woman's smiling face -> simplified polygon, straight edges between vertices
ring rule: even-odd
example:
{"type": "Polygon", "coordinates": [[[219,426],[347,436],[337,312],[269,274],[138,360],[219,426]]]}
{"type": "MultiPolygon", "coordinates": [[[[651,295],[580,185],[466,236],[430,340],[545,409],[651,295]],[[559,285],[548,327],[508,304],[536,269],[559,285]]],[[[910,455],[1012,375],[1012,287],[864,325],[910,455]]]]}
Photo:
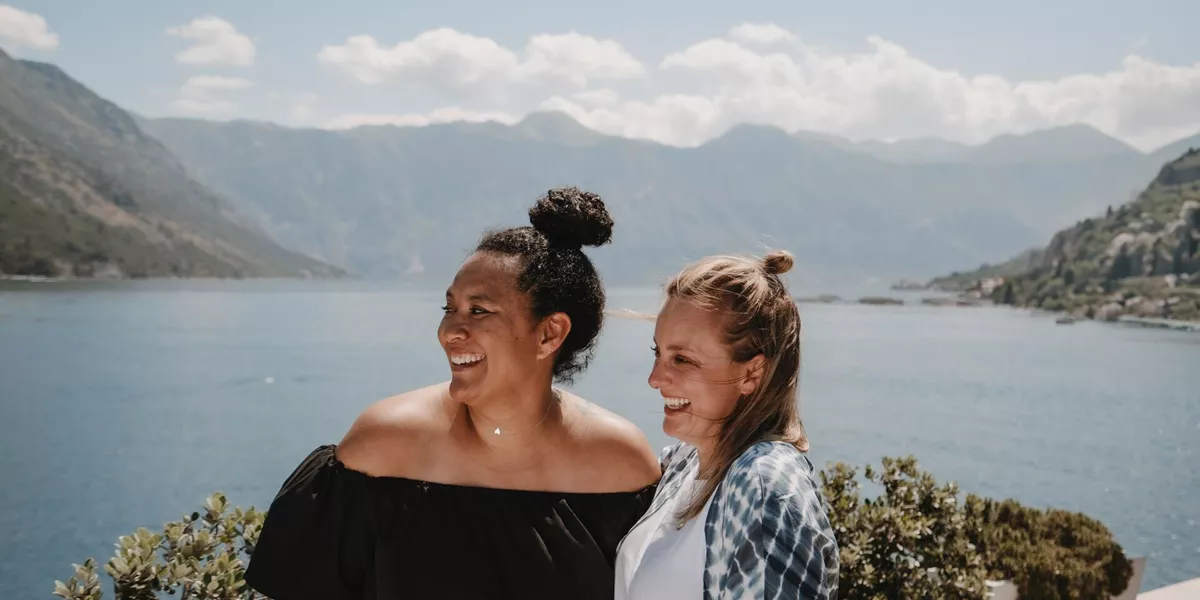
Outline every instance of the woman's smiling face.
{"type": "Polygon", "coordinates": [[[669,298],[658,315],[654,339],[655,362],[648,381],[650,386],[660,392],[664,403],[663,433],[694,446],[706,445],[718,436],[723,421],[732,411],[741,396],[753,391],[754,382],[749,376],[751,363],[738,363],[733,360],[732,348],[725,340],[725,325],[721,311],[707,309],[685,299],[669,298]]]}
{"type": "Polygon", "coordinates": [[[466,260],[446,293],[446,304],[438,332],[438,337],[450,363],[451,373],[450,393],[457,401],[471,404],[483,398],[504,394],[539,375],[550,367],[539,353],[538,337],[528,297],[517,289],[516,281],[520,266],[519,259],[488,252],[477,252],[466,260]]]}

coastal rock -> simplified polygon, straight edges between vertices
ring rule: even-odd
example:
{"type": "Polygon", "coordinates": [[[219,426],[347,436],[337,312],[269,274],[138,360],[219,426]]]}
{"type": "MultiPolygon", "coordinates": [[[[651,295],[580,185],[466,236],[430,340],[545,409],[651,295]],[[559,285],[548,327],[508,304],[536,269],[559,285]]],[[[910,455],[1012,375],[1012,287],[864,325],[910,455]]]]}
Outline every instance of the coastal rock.
{"type": "Polygon", "coordinates": [[[883,297],[875,297],[864,297],[859,299],[859,304],[874,305],[903,305],[904,301],[899,299],[883,297]]]}
{"type": "Polygon", "coordinates": [[[1165,312],[1164,307],[1164,301],[1139,297],[1127,303],[1125,307],[1126,314],[1130,314],[1138,317],[1153,318],[1163,317],[1165,312]]]}
{"type": "Polygon", "coordinates": [[[1124,308],[1119,304],[1110,302],[1110,303],[1105,304],[1095,311],[1093,318],[1102,321],[1114,321],[1122,315],[1124,314],[1124,308]]]}
{"type": "Polygon", "coordinates": [[[1197,223],[1196,219],[1196,215],[1200,210],[1200,201],[1188,200],[1183,203],[1178,216],[1179,220],[1188,222],[1197,223]]]}
{"type": "Polygon", "coordinates": [[[822,294],[824,295],[800,297],[796,299],[797,302],[802,303],[815,303],[830,304],[839,303],[843,301],[839,296],[830,294],[822,294]]]}
{"type": "Polygon", "coordinates": [[[1106,249],[1105,253],[1108,258],[1115,258],[1124,249],[1126,249],[1133,244],[1136,238],[1135,234],[1127,232],[1122,232],[1113,238],[1106,249]]]}

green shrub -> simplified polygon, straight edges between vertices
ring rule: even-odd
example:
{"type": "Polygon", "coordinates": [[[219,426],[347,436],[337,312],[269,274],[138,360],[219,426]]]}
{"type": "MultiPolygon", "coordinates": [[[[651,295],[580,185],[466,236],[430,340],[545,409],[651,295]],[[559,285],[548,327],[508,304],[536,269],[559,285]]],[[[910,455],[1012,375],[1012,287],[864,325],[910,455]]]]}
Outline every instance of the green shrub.
{"type": "Polygon", "coordinates": [[[961,504],[954,483],[939,485],[930,475],[918,469],[915,458],[883,458],[881,472],[868,466],[863,474],[882,491],[875,500],[861,499],[855,468],[838,463],[820,474],[839,546],[841,563],[839,598],[845,600],[870,600],[894,598],[923,598],[936,600],[985,599],[984,580],[1011,580],[1017,585],[1021,600],[1057,600],[1106,598],[1126,590],[1133,568],[1105,525],[1081,514],[1058,510],[1041,510],[1025,507],[1012,500],[994,501],[969,494],[961,504]]]}
{"type": "MultiPolygon", "coordinates": [[[[1109,597],[1126,589],[1132,566],[1104,525],[1081,514],[1024,507],[1012,500],[996,501],[969,495],[960,503],[955,483],[939,484],[911,458],[883,458],[881,470],[867,465],[862,474],[881,491],[875,498],[863,498],[857,469],[838,462],[819,473],[841,554],[839,600],[873,600],[919,598],[931,600],[983,600],[986,596],[985,579],[1009,579],[1018,585],[1022,600],[1061,600],[1109,597]]],[[[247,588],[244,579],[246,560],[252,553],[266,515],[261,511],[228,507],[224,496],[218,493],[208,497],[203,511],[164,525],[161,534],[143,528],[118,540],[114,556],[104,565],[116,600],[151,600],[167,593],[185,600],[253,600],[266,598],[247,588]]],[[[53,594],[65,600],[101,600],[102,590],[96,561],[90,559],[74,567],[75,574],[66,582],[56,581],[53,594]]]]}
{"type": "MultiPolygon", "coordinates": [[[[179,593],[181,600],[234,600],[264,598],[246,587],[244,580],[245,563],[241,558],[252,553],[266,514],[253,508],[243,511],[240,507],[229,510],[224,496],[218,492],[206,499],[203,516],[197,512],[165,525],[162,533],[153,533],[142,527],[132,535],[119,538],[114,555],[103,568],[113,581],[114,596],[119,600],[155,600],[160,592],[179,593]]],[[[95,561],[89,559],[81,565],[74,565],[75,573],[67,582],[55,581],[54,595],[67,600],[99,600],[102,596],[95,561]]]]}
{"type": "Polygon", "coordinates": [[[1011,579],[1017,586],[1021,600],[1079,600],[1111,597],[1125,591],[1132,573],[1132,565],[1104,525],[1082,514],[1059,510],[1039,510],[1023,506],[1012,500],[997,501],[968,494],[964,507],[970,527],[972,541],[988,567],[990,579],[1011,579]]]}
{"type": "Polygon", "coordinates": [[[939,486],[929,474],[918,471],[915,458],[884,458],[880,472],[868,465],[864,471],[866,479],[882,487],[882,493],[875,499],[861,499],[857,469],[838,463],[820,474],[840,552],[839,598],[848,600],[886,598],[926,598],[942,600],[981,599],[985,597],[986,570],[979,555],[971,544],[967,521],[957,501],[957,487],[952,483],[939,486]]]}

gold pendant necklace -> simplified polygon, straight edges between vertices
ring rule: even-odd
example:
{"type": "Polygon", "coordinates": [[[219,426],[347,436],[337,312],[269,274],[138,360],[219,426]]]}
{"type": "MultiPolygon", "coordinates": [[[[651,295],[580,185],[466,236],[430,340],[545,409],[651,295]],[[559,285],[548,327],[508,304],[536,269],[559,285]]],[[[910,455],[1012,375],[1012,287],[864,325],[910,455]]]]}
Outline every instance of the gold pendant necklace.
{"type": "Polygon", "coordinates": [[[531,431],[541,425],[545,420],[549,413],[552,406],[557,402],[561,402],[561,398],[556,390],[551,389],[554,396],[554,401],[548,403],[547,408],[541,419],[533,426],[523,431],[516,433],[502,433],[501,428],[498,426],[494,429],[493,434],[498,436],[501,435],[509,435],[511,436],[522,435],[531,431]]]}

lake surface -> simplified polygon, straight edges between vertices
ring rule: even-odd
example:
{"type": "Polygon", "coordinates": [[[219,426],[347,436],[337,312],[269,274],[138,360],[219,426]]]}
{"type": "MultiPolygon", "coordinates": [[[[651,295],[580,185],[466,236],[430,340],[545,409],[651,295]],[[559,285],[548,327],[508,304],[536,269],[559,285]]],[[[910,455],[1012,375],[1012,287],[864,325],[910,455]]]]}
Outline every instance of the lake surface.
{"type": "MultiPolygon", "coordinates": [[[[106,284],[6,284],[0,291],[0,531],[5,550],[0,565],[0,598],[50,598],[54,580],[70,577],[72,562],[109,559],[116,538],[141,526],[153,528],[199,508],[206,495],[220,489],[233,504],[266,507],[286,475],[316,445],[337,441],[362,408],[385,396],[442,380],[449,374],[435,337],[441,293],[366,282],[126,282],[106,284]]],[[[912,454],[940,480],[956,480],[964,491],[1084,512],[1110,526],[1129,556],[1149,556],[1144,590],[1200,575],[1200,335],[1088,323],[1057,327],[1051,317],[998,308],[938,308],[919,306],[804,305],[803,413],[811,438],[813,463],[878,464],[880,457],[912,454]]],[[[651,322],[610,318],[591,368],[573,389],[639,424],[657,448],[669,442],[660,430],[661,402],[645,382],[651,362],[651,322]]],[[[610,308],[655,309],[658,290],[610,290],[610,308]]]]}

